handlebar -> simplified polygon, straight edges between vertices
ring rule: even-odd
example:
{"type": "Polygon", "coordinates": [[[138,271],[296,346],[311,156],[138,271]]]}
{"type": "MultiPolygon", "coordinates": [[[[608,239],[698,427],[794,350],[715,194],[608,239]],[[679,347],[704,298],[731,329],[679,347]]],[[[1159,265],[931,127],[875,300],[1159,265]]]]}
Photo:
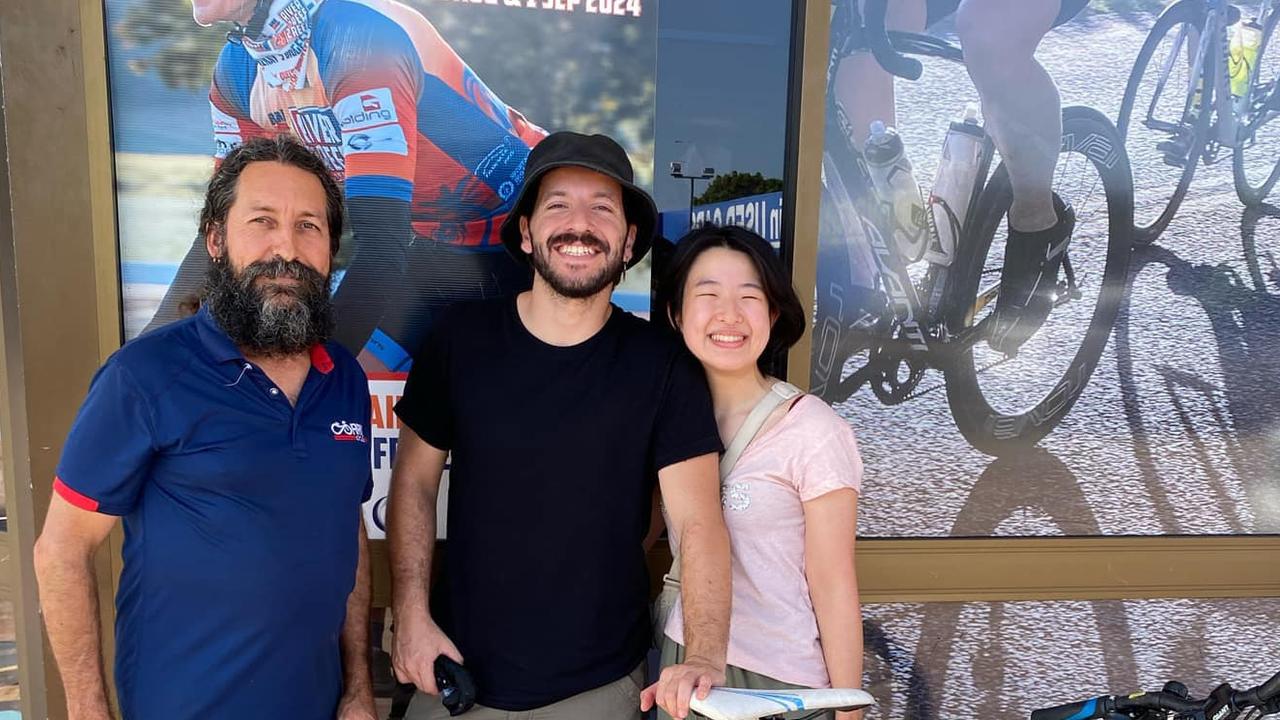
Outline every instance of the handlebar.
{"type": "Polygon", "coordinates": [[[1102,696],[1082,701],[1036,710],[1031,713],[1030,720],[1103,720],[1116,715],[1134,717],[1139,711],[1154,710],[1172,711],[1178,717],[1195,717],[1217,720],[1236,717],[1241,711],[1250,708],[1258,708],[1265,714],[1280,712],[1280,671],[1264,683],[1248,690],[1236,691],[1226,684],[1220,686],[1204,699],[1195,700],[1167,690],[1151,693],[1139,693],[1127,696],[1102,696]],[[1228,713],[1221,713],[1224,707],[1228,713]]]}
{"type": "Polygon", "coordinates": [[[1114,699],[1110,696],[1103,696],[1098,698],[1035,710],[1031,713],[1030,720],[1084,720],[1088,718],[1104,718],[1113,710],[1114,699]]]}
{"type": "Polygon", "coordinates": [[[893,48],[888,36],[886,25],[887,0],[866,0],[864,7],[865,15],[863,29],[863,39],[880,66],[889,73],[913,81],[922,77],[923,65],[917,60],[907,57],[893,48]]]}

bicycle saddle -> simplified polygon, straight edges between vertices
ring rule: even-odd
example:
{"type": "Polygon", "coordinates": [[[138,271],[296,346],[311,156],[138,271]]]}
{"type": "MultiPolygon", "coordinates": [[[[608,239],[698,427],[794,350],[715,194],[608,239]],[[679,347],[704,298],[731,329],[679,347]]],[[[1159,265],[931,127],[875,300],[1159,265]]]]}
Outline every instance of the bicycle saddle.
{"type": "Polygon", "coordinates": [[[740,688],[719,687],[712,689],[705,701],[693,696],[689,708],[713,720],[757,720],[762,717],[796,711],[825,709],[856,710],[874,704],[874,699],[866,692],[856,689],[757,690],[740,688]]]}

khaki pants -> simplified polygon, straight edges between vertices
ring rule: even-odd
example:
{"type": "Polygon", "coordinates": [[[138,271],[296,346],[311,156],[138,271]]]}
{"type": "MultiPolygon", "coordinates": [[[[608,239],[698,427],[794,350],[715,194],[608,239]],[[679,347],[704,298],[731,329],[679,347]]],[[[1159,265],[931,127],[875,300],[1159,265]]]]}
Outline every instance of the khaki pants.
{"type": "MultiPolygon", "coordinates": [[[[726,687],[733,687],[755,689],[802,689],[802,686],[786,683],[752,671],[729,665],[726,669],[726,687]]],[[[685,648],[668,637],[663,636],[662,641],[660,666],[665,667],[683,662],[685,655],[685,648]]],[[[783,715],[785,719],[800,718],[809,718],[813,720],[834,720],[834,711],[826,711],[814,716],[811,711],[800,711],[783,715]]],[[[672,717],[659,707],[657,713],[658,720],[672,720],[672,717]]],[[[689,718],[701,719],[705,717],[697,713],[690,713],[689,718]]]]}
{"type": "MultiPolygon", "coordinates": [[[[469,711],[460,716],[466,720],[640,720],[639,700],[645,677],[645,664],[641,663],[633,672],[613,682],[543,707],[525,711],[509,711],[493,709],[477,704],[469,711]]],[[[405,720],[447,720],[450,716],[438,698],[417,692],[407,711],[405,720]]]]}

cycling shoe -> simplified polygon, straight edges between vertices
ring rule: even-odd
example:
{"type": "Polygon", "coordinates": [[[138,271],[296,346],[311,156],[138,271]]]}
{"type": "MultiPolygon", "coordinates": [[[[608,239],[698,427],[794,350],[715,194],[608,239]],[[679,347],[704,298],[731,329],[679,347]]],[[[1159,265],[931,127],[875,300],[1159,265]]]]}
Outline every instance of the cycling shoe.
{"type": "Polygon", "coordinates": [[[1058,222],[1050,228],[1034,232],[1023,232],[1010,229],[993,320],[994,326],[987,343],[994,349],[1007,355],[1013,355],[1043,324],[1054,304],[1058,272],[1074,229],[1075,220],[1074,211],[1055,194],[1054,201],[1058,222]]]}
{"type": "Polygon", "coordinates": [[[1159,142],[1156,147],[1162,154],[1163,162],[1168,166],[1182,168],[1186,166],[1190,152],[1190,143],[1188,138],[1178,138],[1159,142]]]}

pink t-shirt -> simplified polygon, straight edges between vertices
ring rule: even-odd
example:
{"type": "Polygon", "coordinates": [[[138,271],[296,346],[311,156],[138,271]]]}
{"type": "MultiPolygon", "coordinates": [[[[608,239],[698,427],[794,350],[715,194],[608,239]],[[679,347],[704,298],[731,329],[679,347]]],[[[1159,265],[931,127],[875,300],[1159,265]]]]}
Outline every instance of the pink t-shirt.
{"type": "MultiPolygon", "coordinates": [[[[722,487],[722,503],[732,548],[732,611],[727,663],[786,682],[809,687],[826,687],[830,685],[804,568],[805,529],[803,503],[844,487],[860,491],[862,465],[852,430],[825,402],[813,396],[804,396],[774,425],[760,434],[748,445],[722,487]]],[[[675,604],[665,634],[683,644],[681,605],[675,604]]],[[[849,527],[852,542],[856,528],[849,527]]]]}

